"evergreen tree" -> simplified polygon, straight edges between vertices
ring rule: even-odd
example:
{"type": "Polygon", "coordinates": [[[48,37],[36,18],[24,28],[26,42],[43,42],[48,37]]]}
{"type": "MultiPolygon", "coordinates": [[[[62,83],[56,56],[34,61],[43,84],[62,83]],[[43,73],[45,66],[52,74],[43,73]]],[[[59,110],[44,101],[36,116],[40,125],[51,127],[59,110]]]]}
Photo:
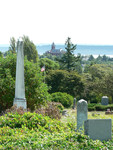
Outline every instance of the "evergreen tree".
{"type": "Polygon", "coordinates": [[[103,55],[102,60],[103,61],[108,61],[108,57],[105,55],[103,55]]]}
{"type": "Polygon", "coordinates": [[[102,59],[102,56],[99,55],[96,59],[96,62],[101,63],[102,59]]]}
{"type": "Polygon", "coordinates": [[[72,44],[71,40],[72,39],[68,37],[65,44],[66,48],[65,46],[66,52],[62,57],[60,60],[62,70],[63,69],[65,69],[69,71],[74,70],[75,70],[76,60],[77,62],[79,57],[75,57],[74,54],[74,50],[76,49],[76,45],[72,44]]]}
{"type": "Polygon", "coordinates": [[[88,61],[94,61],[95,59],[92,54],[91,56],[90,54],[88,61]]]}

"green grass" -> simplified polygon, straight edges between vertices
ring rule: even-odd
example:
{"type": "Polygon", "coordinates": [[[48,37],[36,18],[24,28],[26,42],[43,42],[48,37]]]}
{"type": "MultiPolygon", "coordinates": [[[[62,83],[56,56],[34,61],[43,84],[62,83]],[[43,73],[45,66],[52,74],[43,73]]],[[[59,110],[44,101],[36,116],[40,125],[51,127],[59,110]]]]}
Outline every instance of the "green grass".
{"type": "MultiPolygon", "coordinates": [[[[88,112],[88,119],[110,119],[108,118],[113,119],[113,115],[105,115],[105,111],[90,111],[92,112],[88,112]]],[[[77,112],[75,108],[75,110],[71,109],[64,109],[68,111],[67,112],[68,116],[62,116],[61,121],[64,123],[68,122],[73,121],[76,123],[77,116],[77,112]]]]}
{"type": "MultiPolygon", "coordinates": [[[[67,112],[68,116],[66,117],[67,116],[62,116],[61,121],[61,122],[65,123],[63,124],[70,123],[71,122],[75,124],[75,129],[77,125],[77,110],[75,109],[76,110],[70,109],[64,109],[68,111],[67,112]]],[[[113,113],[111,116],[110,114],[108,115],[109,114],[105,115],[105,111],[90,111],[92,112],[88,112],[88,119],[112,119],[112,133],[113,131],[113,113]]]]}

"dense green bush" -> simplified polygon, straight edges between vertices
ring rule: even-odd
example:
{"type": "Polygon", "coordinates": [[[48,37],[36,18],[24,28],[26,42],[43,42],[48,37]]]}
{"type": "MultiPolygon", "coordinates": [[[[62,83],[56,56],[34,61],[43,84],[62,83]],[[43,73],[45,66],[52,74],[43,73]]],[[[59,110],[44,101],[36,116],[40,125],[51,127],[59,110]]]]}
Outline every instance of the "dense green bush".
{"type": "Polygon", "coordinates": [[[106,111],[108,107],[109,106],[97,104],[95,107],[96,111],[106,111]]]}
{"type": "Polygon", "coordinates": [[[97,104],[93,103],[89,103],[91,104],[88,104],[88,111],[106,111],[108,109],[113,110],[113,104],[105,105],[97,104]]]}
{"type": "Polygon", "coordinates": [[[84,84],[81,79],[81,76],[77,73],[73,71],[69,72],[65,70],[53,70],[49,71],[47,76],[46,77],[46,81],[47,85],[51,87],[51,89],[49,89],[49,92],[52,93],[58,92],[67,93],[73,96],[74,97],[81,96],[82,91],[83,93],[84,88],[84,84]]]}
{"type": "Polygon", "coordinates": [[[106,111],[108,109],[113,110],[113,104],[106,105],[102,105],[98,104],[95,106],[97,112],[98,111],[106,111]]]}
{"type": "Polygon", "coordinates": [[[63,106],[67,108],[68,108],[69,106],[70,108],[73,103],[73,97],[70,95],[69,94],[60,92],[55,92],[57,93],[53,93],[51,94],[52,100],[52,101],[56,102],[60,102],[63,106]]]}
{"type": "Polygon", "coordinates": [[[49,117],[48,116],[44,116],[41,114],[36,113],[26,112],[23,114],[22,115],[18,114],[18,112],[16,113],[8,113],[3,116],[0,117],[0,127],[9,126],[7,127],[14,128],[21,128],[26,127],[30,129],[33,129],[42,127],[48,131],[51,132],[59,131],[59,132],[65,128],[65,124],[64,126],[63,123],[59,122],[61,121],[55,120],[53,118],[53,120],[49,117]]]}
{"type": "Polygon", "coordinates": [[[24,113],[28,111],[29,110],[26,110],[22,107],[17,107],[17,105],[13,105],[10,109],[6,109],[4,113],[3,111],[3,114],[1,115],[9,113],[17,114],[18,112],[19,115],[23,115],[24,113]]]}
{"type": "Polygon", "coordinates": [[[15,79],[16,63],[16,55],[10,55],[6,58],[1,57],[0,60],[0,112],[6,109],[6,108],[10,108],[13,104],[14,95],[15,91],[15,79]]]}
{"type": "Polygon", "coordinates": [[[24,113],[23,115],[9,113],[5,115],[0,117],[0,149],[14,150],[17,149],[26,149],[24,150],[31,149],[37,149],[44,150],[42,149],[51,150],[55,150],[59,149],[64,150],[64,149],[75,150],[92,150],[90,149],[97,150],[103,150],[107,149],[112,150],[113,148],[113,139],[110,140],[106,142],[107,141],[102,142],[98,140],[93,141],[87,136],[77,132],[75,134],[75,128],[74,124],[68,123],[67,125],[62,123],[61,122],[54,119],[53,120],[48,117],[45,117],[39,114],[33,113],[27,112],[29,113],[24,113]]]}
{"type": "MultiPolygon", "coordinates": [[[[57,102],[49,102],[44,106],[45,105],[41,105],[41,106],[36,108],[35,106],[35,110],[32,112],[36,113],[41,114],[44,116],[48,116],[53,119],[60,119],[61,118],[61,114],[64,108],[62,104],[57,102]]],[[[6,114],[8,114],[9,113],[22,115],[26,112],[31,112],[30,109],[25,110],[23,107],[17,107],[17,105],[12,106],[10,109],[6,109],[6,111],[1,115],[6,114]]]]}
{"type": "Polygon", "coordinates": [[[96,110],[95,106],[93,107],[88,107],[88,111],[95,111],[96,110]]]}
{"type": "Polygon", "coordinates": [[[49,93],[48,92],[48,88],[46,84],[44,82],[44,77],[42,76],[42,72],[40,71],[40,67],[38,67],[38,64],[31,62],[26,59],[25,60],[25,92],[27,101],[27,105],[30,109],[34,110],[35,106],[43,105],[47,103],[49,100],[50,102],[51,97],[49,93]]]}
{"type": "MultiPolygon", "coordinates": [[[[26,96],[28,109],[29,108],[33,110],[35,106],[35,105],[44,104],[48,101],[50,100],[50,94],[48,93],[48,89],[47,85],[43,82],[44,80],[44,79],[40,70],[40,68],[37,63],[34,63],[29,61],[25,58],[24,64],[25,72],[25,94],[26,96]]],[[[13,102],[15,95],[14,96],[15,90],[15,83],[16,65],[16,54],[8,54],[6,58],[0,57],[0,112],[5,110],[9,108],[13,105],[13,102]]]]}
{"type": "Polygon", "coordinates": [[[61,117],[61,113],[64,108],[62,104],[57,102],[48,102],[46,106],[43,106],[37,109],[36,108],[34,112],[41,114],[45,116],[48,116],[53,119],[53,118],[56,119],[60,119],[61,117]]]}
{"type": "Polygon", "coordinates": [[[38,61],[40,67],[46,66],[45,67],[45,71],[47,74],[49,70],[54,70],[59,69],[59,63],[47,58],[43,58],[39,59],[39,63],[38,61]]]}
{"type": "Polygon", "coordinates": [[[60,102],[54,102],[55,106],[60,110],[61,113],[63,111],[64,107],[60,102]]]}

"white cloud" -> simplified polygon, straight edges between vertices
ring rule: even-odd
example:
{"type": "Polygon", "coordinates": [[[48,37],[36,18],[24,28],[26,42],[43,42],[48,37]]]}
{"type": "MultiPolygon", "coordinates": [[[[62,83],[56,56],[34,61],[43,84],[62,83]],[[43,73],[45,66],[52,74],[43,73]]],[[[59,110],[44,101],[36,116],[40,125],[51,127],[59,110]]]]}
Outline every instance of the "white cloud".
{"type": "Polygon", "coordinates": [[[0,44],[4,44],[9,42],[10,37],[14,36],[16,38],[23,35],[28,35],[34,43],[50,43],[54,41],[56,43],[64,43],[67,37],[70,36],[73,42],[79,44],[79,43],[84,44],[112,44],[113,38],[113,21],[112,16],[113,12],[112,5],[112,0],[4,0],[0,0],[0,17],[1,21],[0,26],[0,44]]]}

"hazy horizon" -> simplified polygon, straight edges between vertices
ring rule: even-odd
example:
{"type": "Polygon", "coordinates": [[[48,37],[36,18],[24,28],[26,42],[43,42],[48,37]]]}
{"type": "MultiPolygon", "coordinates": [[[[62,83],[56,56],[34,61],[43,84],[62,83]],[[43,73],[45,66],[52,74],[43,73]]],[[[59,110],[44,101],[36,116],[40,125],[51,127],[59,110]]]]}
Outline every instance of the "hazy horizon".
{"type": "MultiPolygon", "coordinates": [[[[77,45],[76,50],[75,49],[74,53],[76,56],[79,52],[81,55],[104,55],[104,54],[108,56],[108,55],[111,56],[113,55],[113,45],[77,45]]],[[[47,51],[51,50],[51,44],[48,44],[44,45],[36,45],[36,48],[39,54],[41,55],[47,51]]],[[[0,46],[0,51],[3,52],[8,51],[9,47],[10,46],[0,46]]],[[[56,49],[61,49],[65,50],[65,45],[63,44],[57,45],[59,44],[54,44],[56,45],[56,49]]]]}
{"type": "MultiPolygon", "coordinates": [[[[113,46],[113,44],[74,44],[77,45],[90,46],[113,46]]],[[[50,45],[52,45],[52,43],[41,43],[37,44],[33,44],[36,46],[50,45]]],[[[1,46],[6,47],[10,46],[10,44],[0,44],[0,47],[3,47],[1,46]]],[[[65,43],[55,43],[55,45],[65,45],[65,43]]]]}

